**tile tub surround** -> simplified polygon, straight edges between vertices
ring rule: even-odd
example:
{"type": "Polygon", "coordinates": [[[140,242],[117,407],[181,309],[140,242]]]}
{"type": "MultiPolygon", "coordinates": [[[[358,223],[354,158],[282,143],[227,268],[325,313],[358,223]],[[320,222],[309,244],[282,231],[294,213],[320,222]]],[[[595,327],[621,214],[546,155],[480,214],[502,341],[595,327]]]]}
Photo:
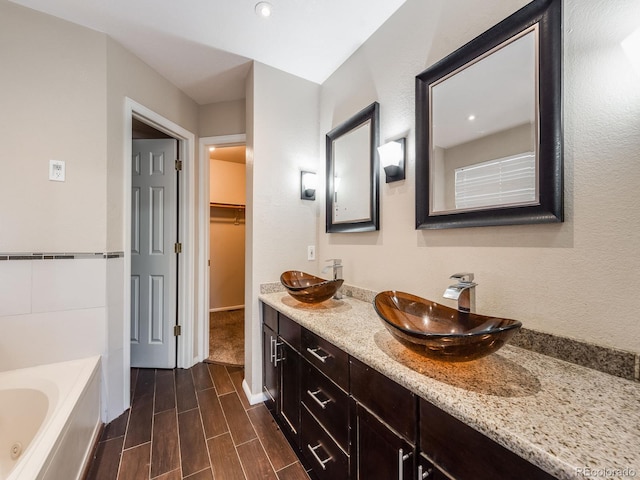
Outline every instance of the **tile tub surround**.
{"type": "Polygon", "coordinates": [[[464,364],[449,364],[426,359],[408,350],[394,340],[381,323],[370,303],[346,297],[339,301],[333,299],[318,305],[303,305],[284,292],[260,294],[261,300],[408,389],[534,464],[560,479],[584,478],[588,472],[600,472],[607,478],[624,478],[632,470],[640,476],[640,384],[510,345],[488,357],[464,364]]]}
{"type": "MultiPolygon", "coordinates": [[[[512,345],[583,366],[626,379],[640,381],[640,353],[629,352],[580,341],[573,339],[537,331],[524,327],[508,342],[512,345]]],[[[345,284],[341,287],[343,294],[347,297],[351,297],[365,302],[372,303],[377,292],[345,284]]],[[[281,292],[287,292],[282,285],[274,282],[261,285],[261,294],[281,292]]]]}

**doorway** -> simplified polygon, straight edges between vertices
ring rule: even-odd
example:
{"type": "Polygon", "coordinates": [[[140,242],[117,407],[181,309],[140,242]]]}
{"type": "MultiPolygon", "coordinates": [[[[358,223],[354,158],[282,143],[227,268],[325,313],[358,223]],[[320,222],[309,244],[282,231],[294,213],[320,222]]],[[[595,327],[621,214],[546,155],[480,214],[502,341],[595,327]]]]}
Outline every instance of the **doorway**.
{"type": "Polygon", "coordinates": [[[181,167],[179,155],[180,149],[179,140],[133,117],[131,134],[132,140],[131,175],[132,180],[131,199],[131,366],[139,368],[175,368],[177,363],[177,342],[176,338],[178,281],[177,274],[180,242],[178,237],[179,221],[179,178],[181,167]]]}
{"type": "Polygon", "coordinates": [[[244,340],[245,228],[246,155],[245,145],[218,145],[207,145],[209,165],[209,316],[209,362],[227,365],[240,366],[244,365],[244,340]]]}

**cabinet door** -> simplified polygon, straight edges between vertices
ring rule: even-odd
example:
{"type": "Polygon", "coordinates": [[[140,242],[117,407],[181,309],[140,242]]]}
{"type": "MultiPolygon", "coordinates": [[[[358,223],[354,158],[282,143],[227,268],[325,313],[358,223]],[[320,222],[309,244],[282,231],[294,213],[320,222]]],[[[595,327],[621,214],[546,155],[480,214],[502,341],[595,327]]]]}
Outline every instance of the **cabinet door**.
{"type": "Polygon", "coordinates": [[[276,361],[277,357],[277,334],[266,325],[263,325],[262,337],[263,355],[263,390],[267,398],[265,404],[269,410],[275,412],[278,405],[278,393],[279,389],[278,380],[278,370],[276,361]]]}
{"type": "Polygon", "coordinates": [[[278,360],[280,368],[280,416],[284,419],[285,429],[287,426],[295,444],[299,445],[300,407],[300,376],[301,360],[299,354],[290,346],[286,342],[281,342],[280,351],[280,355],[278,360]]]}
{"type": "Polygon", "coordinates": [[[359,404],[356,405],[356,458],[357,480],[409,480],[415,478],[416,451],[414,446],[388,427],[359,404]]]}

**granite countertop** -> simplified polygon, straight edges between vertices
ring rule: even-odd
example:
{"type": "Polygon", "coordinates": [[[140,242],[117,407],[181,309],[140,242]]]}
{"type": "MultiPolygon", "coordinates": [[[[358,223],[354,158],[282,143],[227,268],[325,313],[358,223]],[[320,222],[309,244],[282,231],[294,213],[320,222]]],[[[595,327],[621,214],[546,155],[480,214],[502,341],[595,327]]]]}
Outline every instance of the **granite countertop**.
{"type": "Polygon", "coordinates": [[[429,360],[405,348],[388,333],[369,302],[347,297],[341,300],[332,299],[317,305],[302,304],[284,292],[261,293],[259,299],[373,368],[524,458],[560,479],[593,478],[623,478],[640,477],[640,384],[510,345],[487,357],[467,363],[447,363],[429,360]]]}

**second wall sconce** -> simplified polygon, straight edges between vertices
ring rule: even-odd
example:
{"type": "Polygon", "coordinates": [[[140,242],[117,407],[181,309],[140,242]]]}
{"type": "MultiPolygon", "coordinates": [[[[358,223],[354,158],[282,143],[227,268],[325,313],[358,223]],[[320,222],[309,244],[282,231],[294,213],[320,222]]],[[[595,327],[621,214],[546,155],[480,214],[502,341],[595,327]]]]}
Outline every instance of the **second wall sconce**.
{"type": "Polygon", "coordinates": [[[315,197],[317,182],[317,177],[316,173],[312,172],[305,171],[301,171],[301,199],[306,200],[314,200],[317,198],[315,197]]]}
{"type": "Polygon", "coordinates": [[[387,183],[393,182],[405,179],[406,147],[406,139],[405,137],[392,141],[390,141],[378,148],[378,152],[380,157],[380,162],[384,169],[387,183]]]}

